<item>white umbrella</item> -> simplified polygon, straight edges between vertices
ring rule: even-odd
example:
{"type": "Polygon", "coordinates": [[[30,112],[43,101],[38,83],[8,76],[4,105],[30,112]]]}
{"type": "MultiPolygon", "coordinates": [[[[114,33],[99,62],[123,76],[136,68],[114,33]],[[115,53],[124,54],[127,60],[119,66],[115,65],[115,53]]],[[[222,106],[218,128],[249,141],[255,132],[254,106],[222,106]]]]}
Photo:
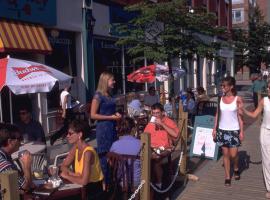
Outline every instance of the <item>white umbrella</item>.
{"type": "MultiPolygon", "coordinates": [[[[0,92],[5,85],[15,94],[23,94],[32,93],[47,92],[51,91],[57,81],[59,84],[59,88],[62,89],[71,85],[71,81],[72,77],[51,67],[45,65],[40,63],[18,59],[8,57],[6,58],[0,59],[0,92]]],[[[12,109],[11,111],[11,122],[12,120],[12,109]]],[[[11,104],[11,98],[10,100],[10,106],[11,104]]],[[[1,111],[2,113],[2,106],[1,111]]]]}

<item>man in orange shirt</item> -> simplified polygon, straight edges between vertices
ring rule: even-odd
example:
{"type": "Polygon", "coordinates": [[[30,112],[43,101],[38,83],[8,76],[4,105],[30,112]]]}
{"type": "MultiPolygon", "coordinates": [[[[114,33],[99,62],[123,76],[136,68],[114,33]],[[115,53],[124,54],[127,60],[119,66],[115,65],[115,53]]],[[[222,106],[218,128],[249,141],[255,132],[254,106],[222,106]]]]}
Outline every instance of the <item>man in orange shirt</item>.
{"type": "MultiPolygon", "coordinates": [[[[177,139],[177,138],[179,134],[179,130],[176,123],[172,120],[169,118],[165,116],[164,108],[163,107],[160,103],[157,103],[151,106],[152,116],[151,121],[148,123],[144,131],[145,132],[150,134],[151,138],[151,147],[154,148],[166,149],[171,147],[173,140],[177,139]]],[[[157,158],[159,159],[153,159],[153,168],[156,180],[156,185],[161,188],[162,184],[162,177],[163,173],[162,166],[162,158],[157,158]]]]}

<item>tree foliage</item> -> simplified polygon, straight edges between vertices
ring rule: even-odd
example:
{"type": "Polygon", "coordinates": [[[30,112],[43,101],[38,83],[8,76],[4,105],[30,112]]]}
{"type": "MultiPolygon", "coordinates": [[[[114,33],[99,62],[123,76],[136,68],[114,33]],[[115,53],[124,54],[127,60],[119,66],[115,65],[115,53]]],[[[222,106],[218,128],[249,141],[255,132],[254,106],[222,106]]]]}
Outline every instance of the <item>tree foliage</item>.
{"type": "Polygon", "coordinates": [[[249,15],[248,30],[234,29],[233,32],[233,39],[238,57],[238,65],[242,66],[245,65],[249,66],[253,71],[257,71],[259,66],[262,61],[270,63],[270,55],[268,49],[270,45],[270,28],[269,24],[265,22],[260,10],[258,7],[255,7],[249,15]]]}
{"type": "Polygon", "coordinates": [[[129,46],[128,53],[136,59],[141,59],[146,58],[157,62],[169,60],[172,58],[177,57],[181,54],[184,57],[191,57],[194,53],[211,58],[215,53],[217,49],[220,49],[221,44],[213,40],[207,41],[200,36],[204,35],[208,35],[212,36],[216,35],[220,35],[224,33],[224,29],[215,26],[216,22],[215,14],[207,12],[204,8],[197,8],[192,14],[186,0],[172,0],[167,2],[153,3],[146,1],[124,8],[129,11],[137,13],[137,17],[134,18],[126,24],[119,24],[117,27],[118,32],[120,32],[122,36],[116,44],[129,46]]]}

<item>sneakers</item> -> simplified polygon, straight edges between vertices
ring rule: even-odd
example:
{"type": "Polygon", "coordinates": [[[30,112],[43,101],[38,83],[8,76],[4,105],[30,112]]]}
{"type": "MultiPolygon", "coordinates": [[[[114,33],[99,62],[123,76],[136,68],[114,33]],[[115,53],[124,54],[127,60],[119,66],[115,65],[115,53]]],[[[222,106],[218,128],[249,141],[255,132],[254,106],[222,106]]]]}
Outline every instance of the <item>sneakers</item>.
{"type": "Polygon", "coordinates": [[[267,192],[265,195],[266,198],[269,199],[270,199],[270,192],[267,192]]]}

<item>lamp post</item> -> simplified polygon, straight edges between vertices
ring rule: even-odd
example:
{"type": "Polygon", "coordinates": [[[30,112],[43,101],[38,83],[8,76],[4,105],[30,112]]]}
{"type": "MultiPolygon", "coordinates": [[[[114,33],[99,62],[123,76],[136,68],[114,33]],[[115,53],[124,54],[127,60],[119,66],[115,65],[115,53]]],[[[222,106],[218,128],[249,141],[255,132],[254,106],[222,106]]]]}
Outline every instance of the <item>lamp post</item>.
{"type": "Polygon", "coordinates": [[[84,80],[86,88],[86,96],[87,100],[91,98],[91,97],[94,93],[95,89],[95,72],[94,65],[93,38],[93,32],[95,24],[95,19],[92,14],[92,0],[83,0],[82,14],[83,20],[82,32],[83,44],[83,56],[84,76],[84,80]]]}

